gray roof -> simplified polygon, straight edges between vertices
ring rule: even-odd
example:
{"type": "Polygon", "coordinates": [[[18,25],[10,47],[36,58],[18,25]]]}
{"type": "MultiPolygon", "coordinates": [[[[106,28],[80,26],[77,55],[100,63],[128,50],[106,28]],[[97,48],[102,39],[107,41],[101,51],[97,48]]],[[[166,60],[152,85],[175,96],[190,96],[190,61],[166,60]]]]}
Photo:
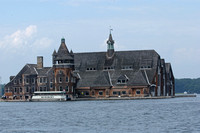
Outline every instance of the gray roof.
{"type": "Polygon", "coordinates": [[[81,78],[78,82],[77,87],[85,87],[106,86],[122,86],[120,85],[135,86],[144,85],[144,86],[148,85],[148,83],[145,75],[143,69],[141,69],[141,65],[145,67],[149,66],[151,68],[145,68],[147,75],[149,81],[152,82],[154,77],[156,73],[157,65],[159,57],[158,53],[153,50],[141,50],[139,51],[118,51],[114,53],[114,57],[110,59],[109,60],[106,56],[106,52],[102,52],[80,53],[74,53],[74,59],[76,72],[80,75],[81,78]],[[120,77],[124,77],[128,78],[128,80],[126,84],[121,84],[117,83],[117,82],[120,77]],[[111,67],[111,66],[115,69],[113,70],[109,70],[109,72],[104,70],[105,67],[111,67]],[[129,66],[132,68],[129,70],[122,70],[124,66],[129,66]],[[95,68],[95,70],[93,71],[87,71],[87,68],[95,68]]]}
{"type": "Polygon", "coordinates": [[[27,76],[31,75],[40,76],[45,76],[45,77],[52,73],[52,67],[44,67],[41,69],[37,69],[37,65],[35,64],[26,64],[14,78],[7,84],[5,85],[7,86],[11,85],[13,80],[22,78],[22,75],[27,75],[27,76]]]}
{"type": "MultiPolygon", "coordinates": [[[[54,53],[52,54],[56,55],[56,59],[59,60],[63,60],[63,59],[67,60],[68,59],[73,60],[73,58],[71,54],[70,54],[68,49],[65,43],[61,43],[60,47],[59,48],[57,54],[54,50],[54,53]]],[[[73,55],[73,52],[72,53],[73,55]]]]}

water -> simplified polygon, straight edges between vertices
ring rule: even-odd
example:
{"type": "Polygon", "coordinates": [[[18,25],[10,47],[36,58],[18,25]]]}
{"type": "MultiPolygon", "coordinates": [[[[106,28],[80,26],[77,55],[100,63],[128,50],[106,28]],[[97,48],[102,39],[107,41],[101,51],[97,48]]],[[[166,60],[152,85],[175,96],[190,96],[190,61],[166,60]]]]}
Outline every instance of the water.
{"type": "Polygon", "coordinates": [[[184,133],[200,133],[200,96],[197,97],[187,98],[157,99],[158,100],[124,100],[102,101],[82,101],[60,102],[0,102],[0,132],[3,133],[73,133],[71,132],[78,133],[125,133],[137,132],[152,133],[175,133],[179,132],[184,133]]]}

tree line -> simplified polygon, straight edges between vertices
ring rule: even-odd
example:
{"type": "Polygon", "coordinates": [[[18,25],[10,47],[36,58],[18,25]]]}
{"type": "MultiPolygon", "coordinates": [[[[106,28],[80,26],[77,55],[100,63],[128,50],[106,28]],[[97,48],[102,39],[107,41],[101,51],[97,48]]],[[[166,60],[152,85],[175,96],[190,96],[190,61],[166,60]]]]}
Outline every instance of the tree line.
{"type": "Polygon", "coordinates": [[[188,93],[200,93],[200,78],[194,79],[186,78],[182,78],[184,79],[175,79],[175,92],[178,93],[182,93],[186,91],[188,93]]]}

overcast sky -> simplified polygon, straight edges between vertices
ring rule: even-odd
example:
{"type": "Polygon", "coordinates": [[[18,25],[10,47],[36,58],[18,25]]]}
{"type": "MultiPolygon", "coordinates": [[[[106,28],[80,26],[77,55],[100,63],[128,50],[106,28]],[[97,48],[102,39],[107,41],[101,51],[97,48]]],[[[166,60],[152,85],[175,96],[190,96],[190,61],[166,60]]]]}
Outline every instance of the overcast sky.
{"type": "Polygon", "coordinates": [[[166,62],[171,62],[173,68],[174,74],[176,78],[195,78],[200,77],[200,49],[200,0],[0,0],[0,75],[2,79],[2,83],[7,83],[9,80],[9,76],[17,74],[25,64],[30,63],[35,64],[37,56],[44,56],[44,66],[52,66],[52,54],[54,49],[58,50],[60,44],[60,40],[63,36],[65,38],[68,49],[74,52],[106,51],[106,44],[105,42],[109,34],[109,27],[113,27],[113,38],[115,41],[115,50],[119,51],[126,50],[140,50],[155,49],[166,62]]]}

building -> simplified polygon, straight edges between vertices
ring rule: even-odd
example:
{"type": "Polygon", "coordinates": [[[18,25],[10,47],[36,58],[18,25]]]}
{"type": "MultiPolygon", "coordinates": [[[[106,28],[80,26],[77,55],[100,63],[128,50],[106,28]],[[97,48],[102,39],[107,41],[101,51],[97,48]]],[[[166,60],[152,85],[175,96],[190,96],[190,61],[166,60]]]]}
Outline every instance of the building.
{"type": "Polygon", "coordinates": [[[166,96],[174,96],[175,94],[173,70],[170,63],[166,63],[155,50],[143,50],[121,51],[114,51],[114,41],[111,32],[107,42],[107,51],[103,52],[74,53],[67,48],[64,37],[61,40],[61,44],[57,52],[54,50],[52,57],[52,67],[43,67],[43,56],[37,56],[37,64],[26,64],[16,76],[11,76],[10,81],[5,87],[5,94],[8,98],[15,99],[30,99],[34,91],[65,91],[67,96],[73,98],[87,98],[92,97],[96,98],[115,97],[143,97],[166,96]]]}

